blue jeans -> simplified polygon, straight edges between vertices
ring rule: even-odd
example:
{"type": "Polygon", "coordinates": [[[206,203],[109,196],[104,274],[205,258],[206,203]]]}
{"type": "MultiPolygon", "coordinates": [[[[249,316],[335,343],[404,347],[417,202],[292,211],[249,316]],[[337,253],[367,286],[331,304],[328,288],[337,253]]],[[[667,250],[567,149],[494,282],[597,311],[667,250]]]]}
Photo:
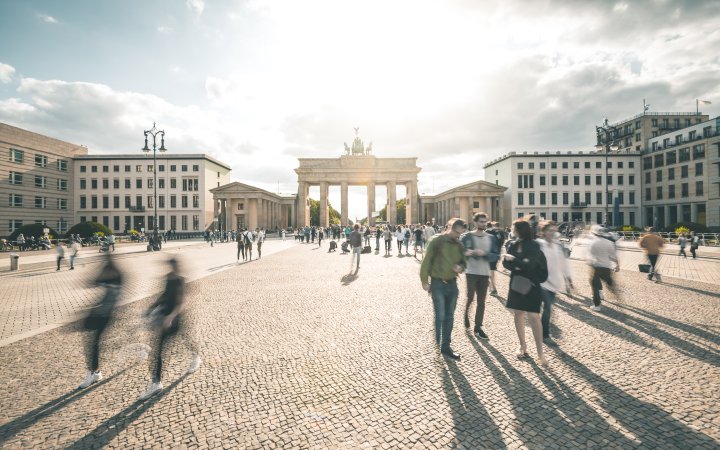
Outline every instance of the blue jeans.
{"type": "Polygon", "coordinates": [[[361,247],[353,247],[352,252],[354,257],[356,254],[356,269],[360,268],[359,267],[361,251],[362,250],[361,247]]]}
{"type": "Polygon", "coordinates": [[[450,347],[452,328],[453,328],[454,314],[456,307],[458,295],[458,289],[456,279],[446,282],[438,278],[432,278],[430,286],[434,309],[435,319],[435,337],[442,350],[446,350],[450,347]]]}
{"type": "Polygon", "coordinates": [[[543,307],[542,311],[541,320],[543,334],[543,338],[548,338],[550,334],[550,322],[552,305],[555,300],[556,293],[553,292],[546,289],[542,288],[543,294],[543,307]]]}

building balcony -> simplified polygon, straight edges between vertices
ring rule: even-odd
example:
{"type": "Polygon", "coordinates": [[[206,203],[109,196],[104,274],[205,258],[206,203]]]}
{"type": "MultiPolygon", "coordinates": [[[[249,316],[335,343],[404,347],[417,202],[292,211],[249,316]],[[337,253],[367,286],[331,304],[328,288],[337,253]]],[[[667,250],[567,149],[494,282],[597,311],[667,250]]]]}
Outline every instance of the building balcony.
{"type": "Polygon", "coordinates": [[[583,202],[574,202],[570,204],[571,208],[578,209],[586,208],[588,205],[587,203],[583,202]]]}
{"type": "Polygon", "coordinates": [[[129,209],[130,212],[145,212],[146,210],[147,209],[143,206],[131,206],[129,209]]]}

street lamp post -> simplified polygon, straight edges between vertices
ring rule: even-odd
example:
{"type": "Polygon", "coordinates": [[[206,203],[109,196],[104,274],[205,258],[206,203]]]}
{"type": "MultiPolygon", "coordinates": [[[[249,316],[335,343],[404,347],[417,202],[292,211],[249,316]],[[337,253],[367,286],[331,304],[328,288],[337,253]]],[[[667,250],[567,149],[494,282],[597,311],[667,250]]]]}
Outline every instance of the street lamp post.
{"type": "Polygon", "coordinates": [[[153,123],[152,129],[144,131],[145,140],[145,144],[141,151],[147,153],[151,150],[148,146],[148,136],[152,136],[153,144],[152,150],[153,152],[153,187],[154,191],[153,198],[154,213],[153,226],[153,241],[152,246],[153,250],[159,250],[160,246],[158,232],[157,198],[157,174],[156,151],[164,152],[168,150],[164,146],[164,138],[165,132],[156,128],[155,123],[153,123]],[[161,144],[159,150],[157,147],[156,139],[158,135],[161,137],[161,144]]]}
{"type": "Polygon", "coordinates": [[[609,223],[609,195],[608,170],[608,155],[610,151],[615,151],[619,149],[619,147],[615,142],[615,138],[617,134],[617,127],[609,125],[607,117],[605,118],[602,126],[596,126],[597,143],[596,148],[600,150],[604,150],[605,156],[605,197],[604,201],[605,205],[604,221],[606,225],[609,223]]]}

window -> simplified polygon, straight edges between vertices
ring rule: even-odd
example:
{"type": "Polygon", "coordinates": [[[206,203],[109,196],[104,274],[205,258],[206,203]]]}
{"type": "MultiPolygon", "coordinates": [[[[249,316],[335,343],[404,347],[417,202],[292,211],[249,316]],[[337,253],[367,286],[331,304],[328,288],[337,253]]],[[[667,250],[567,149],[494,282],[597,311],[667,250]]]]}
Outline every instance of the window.
{"type": "Polygon", "coordinates": [[[697,181],[696,184],[696,196],[700,196],[704,195],[703,188],[703,181],[697,181]]]}
{"type": "Polygon", "coordinates": [[[104,209],[108,209],[109,207],[109,197],[107,196],[103,196],[102,199],[102,208],[104,209]]]}
{"type": "MultiPolygon", "coordinates": [[[[193,208],[199,208],[199,195],[195,194],[197,195],[193,195],[192,204],[193,204],[193,208]]],[[[532,193],[530,193],[530,198],[533,199],[534,194],[532,193]]],[[[532,205],[533,203],[531,202],[530,204],[532,205]]]]}
{"type": "Polygon", "coordinates": [[[539,168],[542,169],[546,169],[546,163],[544,162],[540,162],[539,164],[539,168]]]}
{"type": "MultiPolygon", "coordinates": [[[[183,178],[182,182],[183,186],[182,191],[199,191],[199,180],[196,178],[183,178]]],[[[519,176],[518,178],[524,177],[524,182],[527,184],[523,186],[522,181],[519,187],[532,187],[532,175],[525,175],[523,176],[519,176]]]]}
{"type": "Polygon", "coordinates": [[[109,189],[109,179],[105,178],[102,181],[102,185],[103,189],[109,189]]]}
{"type": "Polygon", "coordinates": [[[171,230],[175,230],[177,227],[177,217],[175,216],[170,216],[170,228],[171,230]]]}
{"type": "Polygon", "coordinates": [[[664,156],[662,153],[654,156],[654,167],[656,168],[664,166],[664,156]]]}
{"type": "Polygon", "coordinates": [[[683,165],[682,167],[681,165],[681,178],[686,178],[689,176],[688,173],[688,167],[687,165],[683,165]]]}
{"type": "Polygon", "coordinates": [[[562,162],[562,168],[564,169],[568,169],[569,165],[568,162],[562,162]]]}
{"type": "Polygon", "coordinates": [[[120,197],[116,195],[117,196],[113,196],[113,208],[115,209],[119,209],[120,207],[120,197]]]}
{"type": "Polygon", "coordinates": [[[141,178],[137,178],[136,181],[136,188],[138,189],[142,189],[142,180],[141,178]]]}
{"type": "Polygon", "coordinates": [[[176,170],[176,165],[170,165],[170,170],[171,172],[175,172],[176,170]]]}
{"type": "Polygon", "coordinates": [[[9,195],[9,206],[12,207],[22,207],[23,205],[23,196],[19,194],[16,194],[12,193],[10,194],[9,195]]]}
{"type": "Polygon", "coordinates": [[[645,184],[647,184],[651,183],[651,172],[645,172],[645,184]]]}
{"type": "Polygon", "coordinates": [[[152,165],[148,165],[147,168],[147,172],[152,173],[154,172],[154,166],[152,165]]]}
{"type": "Polygon", "coordinates": [[[668,165],[675,164],[677,161],[677,155],[675,150],[671,150],[673,151],[670,151],[665,154],[666,164],[668,165]]]}
{"type": "Polygon", "coordinates": [[[164,215],[160,215],[158,218],[159,224],[159,229],[165,230],[165,217],[164,215]]]}
{"type": "Polygon", "coordinates": [[[585,192],[584,199],[584,201],[587,207],[588,206],[591,204],[591,193],[589,192],[585,192]]]}
{"type": "Polygon", "coordinates": [[[602,163],[601,161],[597,161],[596,164],[596,169],[601,169],[602,167],[602,163]]]}
{"type": "Polygon", "coordinates": [[[608,175],[606,181],[608,186],[613,184],[612,179],[613,181],[613,179],[612,175],[608,175]]]}
{"type": "Polygon", "coordinates": [[[546,205],[546,193],[542,192],[541,191],[539,201],[540,199],[540,205],[546,205]]]}
{"type": "Polygon", "coordinates": [[[689,148],[679,149],[679,162],[685,162],[690,160],[690,150],[689,148]]]}
{"type": "Polygon", "coordinates": [[[681,186],[681,197],[686,198],[689,196],[689,184],[687,183],[682,183],[681,186]]]}
{"type": "Polygon", "coordinates": [[[10,232],[14,232],[17,229],[23,226],[23,221],[21,220],[13,219],[9,219],[8,223],[9,223],[8,227],[9,227],[10,232]]]}
{"type": "Polygon", "coordinates": [[[602,205],[602,192],[596,192],[596,204],[598,205],[602,205]]]}
{"type": "Polygon", "coordinates": [[[586,169],[590,169],[591,167],[591,163],[588,161],[587,160],[584,164],[584,168],[586,169]]]}
{"type": "Polygon", "coordinates": [[[136,170],[134,171],[138,172],[142,172],[142,165],[136,165],[136,170]]]}
{"type": "Polygon", "coordinates": [[[689,127],[691,124],[691,120],[686,118],[685,121],[685,127],[689,127]]]}
{"type": "Polygon", "coordinates": [[[558,199],[557,194],[556,192],[552,192],[551,195],[551,204],[553,205],[557,205],[558,203],[558,199]]]}
{"type": "Polygon", "coordinates": [[[63,191],[67,191],[68,189],[68,181],[65,179],[58,179],[57,182],[57,189],[63,191]]]}
{"type": "Polygon", "coordinates": [[[575,192],[573,195],[573,204],[575,205],[579,205],[580,203],[580,194],[579,192],[575,192]]]}
{"type": "Polygon", "coordinates": [[[170,188],[172,189],[176,189],[177,187],[177,180],[175,178],[171,178],[170,181],[170,188]]]}
{"type": "Polygon", "coordinates": [[[48,159],[46,155],[35,154],[35,166],[37,167],[46,168],[48,159]]]}
{"type": "Polygon", "coordinates": [[[652,157],[648,156],[643,158],[643,170],[647,170],[652,168],[652,157]]]}
{"type": "Polygon", "coordinates": [[[574,161],[573,164],[573,168],[575,169],[579,169],[580,167],[580,162],[578,161],[574,161]]]}
{"type": "Polygon", "coordinates": [[[79,168],[81,173],[85,173],[86,171],[86,166],[82,165],[79,168]]]}
{"type": "Polygon", "coordinates": [[[98,205],[98,199],[96,195],[92,195],[91,198],[91,208],[93,209],[97,209],[98,205]]]}
{"type": "Polygon", "coordinates": [[[131,179],[127,178],[125,178],[124,181],[124,186],[126,189],[130,189],[131,187],[131,179]]]}
{"type": "Polygon", "coordinates": [[[693,130],[689,132],[689,141],[693,141],[697,139],[697,131],[695,130],[693,130]]]}
{"type": "Polygon", "coordinates": [[[151,178],[147,180],[147,188],[149,189],[153,189],[154,187],[154,180],[151,178]]]}
{"type": "Polygon", "coordinates": [[[551,215],[551,220],[555,222],[557,222],[558,218],[558,216],[557,212],[552,212],[551,215]]]}
{"type": "Polygon", "coordinates": [[[79,198],[80,202],[80,209],[86,209],[87,207],[87,200],[85,195],[81,195],[79,198]]]}
{"type": "Polygon", "coordinates": [[[569,193],[565,192],[564,191],[562,196],[563,198],[563,205],[568,205],[569,203],[569,193]]]}
{"type": "Polygon", "coordinates": [[[97,179],[91,179],[91,188],[93,189],[97,189],[98,186],[97,179]]]}
{"type": "MultiPolygon", "coordinates": [[[[518,188],[534,188],[534,175],[518,175],[518,188]]],[[[186,181],[188,181],[187,185],[189,186],[187,190],[194,191],[198,191],[197,179],[193,180],[191,179],[185,180],[184,178],[183,183],[183,190],[186,190],[186,181]]]]}
{"type": "Polygon", "coordinates": [[[188,166],[186,165],[181,165],[181,172],[187,172],[188,170],[188,166]]]}
{"type": "Polygon", "coordinates": [[[668,199],[674,199],[675,197],[675,186],[676,185],[672,184],[668,186],[668,199]]]}
{"type": "Polygon", "coordinates": [[[674,118],[676,119],[673,119],[673,124],[676,129],[680,127],[680,120],[678,118],[674,118]]]}
{"type": "Polygon", "coordinates": [[[641,140],[641,135],[640,133],[636,133],[635,136],[635,140],[636,142],[640,142],[641,140]]]}
{"type": "Polygon", "coordinates": [[[159,195],[158,198],[158,208],[165,208],[165,196],[163,195],[159,195]]]}
{"type": "Polygon", "coordinates": [[[120,172],[120,166],[118,165],[114,165],[113,168],[113,172],[117,173],[120,172]]]}
{"type": "Polygon", "coordinates": [[[124,198],[124,207],[128,209],[131,208],[131,197],[128,195],[127,194],[124,198]]]}
{"type": "Polygon", "coordinates": [[[164,178],[160,178],[159,180],[158,178],[158,188],[160,189],[164,189],[165,187],[165,180],[164,178]]]}
{"type": "Polygon", "coordinates": [[[658,121],[657,119],[653,119],[651,120],[651,124],[653,127],[657,127],[658,125],[658,121]]]}
{"type": "Polygon", "coordinates": [[[546,184],[546,176],[542,175],[539,178],[539,182],[540,186],[545,186],[546,184]]]}
{"type": "Polygon", "coordinates": [[[663,119],[663,123],[662,128],[669,128],[669,119],[663,119]]]}
{"type": "Polygon", "coordinates": [[[656,173],[656,182],[662,182],[662,170],[657,170],[656,173]]]}
{"type": "Polygon", "coordinates": [[[11,171],[10,173],[9,171],[9,183],[11,184],[18,185],[22,185],[23,183],[23,174],[21,173],[11,171]]]}
{"type": "Polygon", "coordinates": [[[120,230],[120,217],[118,216],[114,216],[113,219],[113,229],[117,231],[118,230],[120,230]]]}
{"type": "Polygon", "coordinates": [[[35,197],[35,208],[46,208],[47,197],[36,196],[35,197]]]}
{"type": "Polygon", "coordinates": [[[125,165],[124,168],[124,172],[131,172],[131,166],[129,165],[125,165]]]}
{"type": "Polygon", "coordinates": [[[557,176],[553,175],[551,177],[551,185],[555,186],[556,184],[557,186],[557,176]]]}
{"type": "Polygon", "coordinates": [[[634,161],[630,161],[628,164],[628,166],[630,169],[634,169],[635,165],[634,166],[634,161]]]}
{"type": "Polygon", "coordinates": [[[624,176],[622,175],[618,175],[617,178],[617,184],[619,185],[623,185],[624,183],[624,176]]]}
{"type": "Polygon", "coordinates": [[[629,175],[628,178],[628,184],[631,185],[635,185],[635,176],[633,175],[629,175]]]}
{"type": "Polygon", "coordinates": [[[160,172],[164,172],[165,170],[165,165],[161,164],[159,165],[158,166],[158,171],[160,172]]]}
{"type": "Polygon", "coordinates": [[[563,175],[562,178],[562,184],[564,185],[568,185],[569,183],[569,177],[567,175],[563,175]]]}
{"type": "Polygon", "coordinates": [[[589,175],[585,175],[584,178],[584,184],[587,185],[591,185],[591,176],[589,175]]]}
{"type": "Polygon", "coordinates": [[[244,203],[240,202],[242,203],[238,203],[237,208],[238,206],[238,211],[240,211],[244,210],[244,203]]]}
{"type": "Polygon", "coordinates": [[[68,164],[67,160],[60,159],[56,161],[57,170],[64,172],[67,172],[68,168],[68,164]]]}
{"type": "Polygon", "coordinates": [[[708,138],[706,137],[711,137],[712,133],[711,125],[703,128],[703,137],[708,138]]]}
{"type": "Polygon", "coordinates": [[[693,147],[693,160],[699,159],[705,157],[705,145],[703,144],[699,144],[694,146],[693,147]]]}
{"type": "Polygon", "coordinates": [[[47,180],[45,176],[37,175],[36,174],[34,178],[35,182],[35,187],[44,188],[46,188],[46,184],[47,180]]]}
{"type": "Polygon", "coordinates": [[[104,173],[108,173],[109,171],[109,166],[106,165],[102,167],[102,172],[104,173]]]}
{"type": "Polygon", "coordinates": [[[176,195],[171,195],[170,198],[170,208],[176,208],[177,206],[177,200],[176,195]]]}
{"type": "Polygon", "coordinates": [[[683,138],[682,135],[676,135],[675,138],[675,144],[678,145],[682,143],[683,142],[683,138]]]}
{"type": "Polygon", "coordinates": [[[551,169],[556,169],[557,167],[557,162],[551,162],[551,169]]]}
{"type": "Polygon", "coordinates": [[[199,230],[199,215],[193,215],[193,230],[195,231],[199,230]]]}
{"type": "Polygon", "coordinates": [[[154,200],[153,195],[148,195],[147,198],[147,207],[152,209],[153,207],[154,209],[154,200]]]}
{"type": "Polygon", "coordinates": [[[595,182],[598,186],[602,185],[602,176],[600,175],[596,175],[596,179],[595,182]]]}
{"type": "Polygon", "coordinates": [[[645,191],[645,201],[651,201],[651,188],[646,188],[645,191]]]}
{"type": "Polygon", "coordinates": [[[656,189],[656,200],[662,200],[663,198],[663,191],[662,186],[658,186],[656,189]]]}
{"type": "Polygon", "coordinates": [[[68,208],[68,200],[63,198],[59,198],[57,201],[57,206],[59,210],[67,210],[68,208]]]}
{"type": "Polygon", "coordinates": [[[120,180],[116,178],[117,179],[113,179],[113,188],[115,189],[119,189],[120,187],[120,180]]]}
{"type": "Polygon", "coordinates": [[[91,166],[91,171],[92,173],[96,173],[97,171],[97,167],[98,166],[95,165],[91,166]]]}
{"type": "MultiPolygon", "coordinates": [[[[199,172],[199,165],[193,165],[192,168],[193,172],[199,172]]],[[[530,163],[531,169],[533,168],[533,163],[530,163]]]]}
{"type": "Polygon", "coordinates": [[[629,203],[630,205],[634,205],[635,203],[635,191],[630,191],[629,194],[629,203]]]}
{"type": "Polygon", "coordinates": [[[183,231],[186,231],[188,228],[188,217],[187,215],[183,215],[182,217],[181,215],[181,226],[183,231]]]}
{"type": "Polygon", "coordinates": [[[675,168],[669,168],[668,171],[668,180],[674,180],[675,178],[675,168]]]}
{"type": "Polygon", "coordinates": [[[142,195],[136,195],[135,202],[136,200],[136,207],[140,208],[143,206],[142,199],[142,195]]]}
{"type": "Polygon", "coordinates": [[[580,177],[579,175],[575,175],[573,178],[573,184],[576,186],[580,185],[580,177]]]}

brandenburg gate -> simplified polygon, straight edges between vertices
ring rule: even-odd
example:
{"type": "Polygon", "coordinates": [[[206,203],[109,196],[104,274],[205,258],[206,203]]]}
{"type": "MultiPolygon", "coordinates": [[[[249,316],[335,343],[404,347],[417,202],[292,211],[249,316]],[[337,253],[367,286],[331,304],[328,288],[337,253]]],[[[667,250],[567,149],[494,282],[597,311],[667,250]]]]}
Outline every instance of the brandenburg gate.
{"type": "Polygon", "coordinates": [[[420,219],[419,203],[417,187],[417,176],[421,169],[416,164],[418,158],[377,158],[372,153],[372,142],[366,147],[358,136],[359,129],[355,127],[356,137],[351,148],[345,143],[345,154],[338,158],[299,158],[299,167],[294,170],[298,174],[297,219],[297,226],[305,226],[310,224],[309,198],[309,190],[311,186],[319,186],[320,194],[320,212],[319,225],[325,227],[329,226],[329,211],[328,194],[330,186],[339,184],[341,191],[341,224],[345,225],[349,223],[348,212],[348,186],[367,186],[367,215],[370,225],[374,225],[375,199],[375,189],[377,185],[385,185],[387,189],[386,209],[388,222],[397,224],[396,197],[396,189],[398,185],[404,185],[406,190],[406,223],[418,223],[420,219]]]}

